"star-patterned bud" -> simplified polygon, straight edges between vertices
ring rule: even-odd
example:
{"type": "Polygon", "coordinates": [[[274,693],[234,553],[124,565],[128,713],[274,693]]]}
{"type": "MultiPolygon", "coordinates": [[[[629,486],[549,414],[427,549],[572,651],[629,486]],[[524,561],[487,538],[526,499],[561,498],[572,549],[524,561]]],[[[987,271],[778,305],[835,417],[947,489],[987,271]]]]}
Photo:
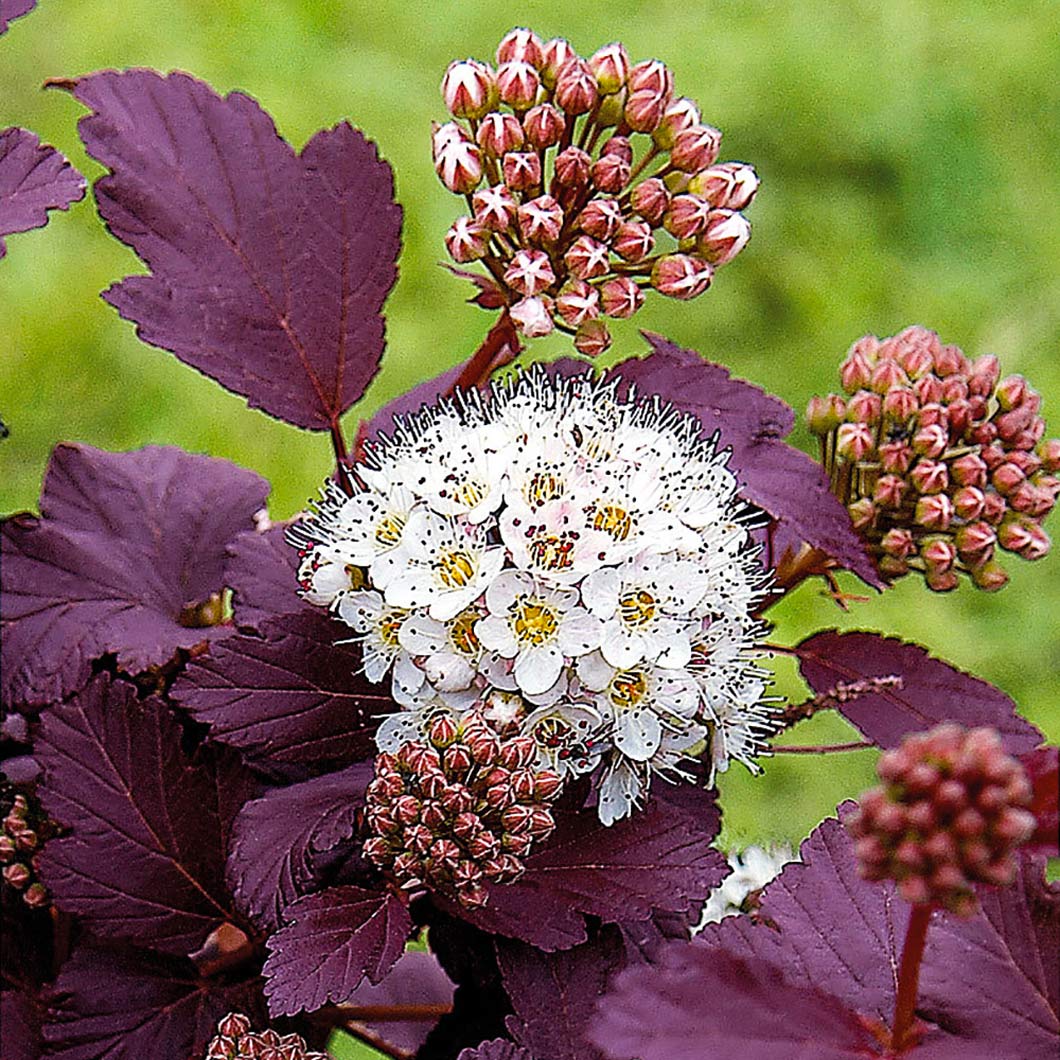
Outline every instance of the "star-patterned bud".
{"type": "Polygon", "coordinates": [[[497,71],[496,82],[500,100],[517,112],[528,111],[536,102],[541,85],[539,75],[535,67],[524,61],[512,60],[501,64],[497,71]]]}
{"type": "Polygon", "coordinates": [[[490,67],[473,59],[451,62],[442,81],[441,90],[447,109],[454,118],[481,119],[496,105],[498,95],[496,78],[490,67]]]}
{"type": "Polygon", "coordinates": [[[553,304],[551,299],[544,297],[526,297],[513,305],[510,309],[511,318],[520,332],[529,338],[542,337],[551,333],[554,329],[554,323],[551,315],[553,304]]]}
{"type": "Polygon", "coordinates": [[[711,205],[704,199],[692,194],[683,194],[672,197],[663,220],[665,229],[678,240],[692,239],[705,229],[711,212],[711,205]]]}
{"type": "Polygon", "coordinates": [[[713,207],[734,210],[742,210],[750,204],[759,186],[759,179],[753,166],[743,163],[723,163],[711,166],[695,175],[689,182],[689,191],[707,200],[713,207]]]}
{"type": "Polygon", "coordinates": [[[845,821],[854,840],[860,875],[870,880],[894,879],[901,896],[912,903],[938,905],[959,916],[972,916],[978,908],[975,885],[1004,886],[1012,882],[1017,868],[1012,852],[1035,832],[1036,820],[1030,810],[1033,789],[1020,763],[1006,753],[997,732],[988,728],[970,729],[949,723],[907,737],[897,748],[884,752],[876,768],[883,785],[863,794],[858,810],[845,821]]]}
{"type": "Polygon", "coordinates": [[[620,276],[603,283],[600,288],[601,306],[606,315],[615,318],[626,319],[635,314],[643,304],[644,294],[638,284],[630,277],[620,276]]]}
{"type": "Polygon", "coordinates": [[[544,150],[555,145],[561,140],[565,126],[565,120],[561,112],[552,104],[543,103],[531,108],[524,117],[523,124],[526,139],[536,150],[544,150]]]}
{"type": "Polygon", "coordinates": [[[595,320],[600,314],[600,293],[588,283],[576,279],[570,281],[556,299],[556,309],[567,325],[577,328],[587,321],[595,320]]]}
{"type": "Polygon", "coordinates": [[[438,176],[449,190],[459,194],[466,194],[474,190],[481,181],[483,172],[481,154],[477,146],[465,132],[453,123],[438,128],[434,135],[434,165],[438,176]]]}
{"type": "Polygon", "coordinates": [[[503,176],[505,185],[513,192],[521,192],[534,189],[540,185],[542,176],[540,158],[535,152],[511,152],[504,156],[502,166],[503,176]]]}
{"type": "Polygon", "coordinates": [[[716,267],[720,267],[732,261],[746,245],[751,235],[750,225],[740,213],[720,209],[711,212],[704,228],[697,238],[696,248],[704,258],[716,267]]]}
{"type": "Polygon", "coordinates": [[[446,247],[453,260],[459,263],[466,263],[478,260],[485,256],[488,248],[489,232],[475,220],[467,217],[460,217],[451,227],[445,238],[446,247]]]}
{"type": "Polygon", "coordinates": [[[590,202],[578,216],[577,223],[580,230],[595,239],[606,242],[613,237],[622,221],[622,211],[614,199],[595,199],[590,202]]]}
{"type": "Polygon", "coordinates": [[[589,65],[601,93],[608,95],[618,92],[624,86],[629,75],[631,64],[628,54],[622,44],[617,42],[602,47],[589,58],[589,65]]]}
{"type": "Polygon", "coordinates": [[[609,247],[588,235],[582,235],[576,239],[564,256],[564,261],[573,276],[582,280],[588,280],[604,276],[610,271],[609,262],[609,247]]]}
{"type": "Polygon", "coordinates": [[[585,114],[592,110],[597,101],[599,94],[596,80],[588,63],[584,59],[576,58],[568,61],[561,69],[558,74],[554,91],[554,101],[569,117],[585,114]]]}
{"type": "Polygon", "coordinates": [[[691,173],[696,173],[707,168],[717,160],[721,142],[721,132],[713,127],[699,124],[688,127],[675,134],[671,154],[671,163],[678,169],[691,173]]]}
{"type": "Polygon", "coordinates": [[[668,150],[672,149],[677,134],[701,124],[700,110],[693,100],[682,97],[671,101],[664,110],[659,122],[652,132],[652,138],[656,146],[668,150]]]}
{"type": "Polygon", "coordinates": [[[548,288],[556,279],[548,255],[540,250],[524,249],[515,254],[504,275],[505,282],[514,290],[525,296],[532,296],[548,288]]]}
{"type": "Polygon", "coordinates": [[[671,198],[670,194],[663,181],[657,178],[649,178],[636,185],[631,193],[631,204],[634,211],[651,226],[658,227],[663,220],[671,198]]]}
{"type": "Polygon", "coordinates": [[[294,1033],[283,1035],[271,1030],[254,1032],[249,1018],[242,1014],[230,1013],[219,1021],[214,1038],[207,1044],[204,1060],[282,1060],[328,1060],[328,1054],[310,1050],[302,1037],[294,1033]]]}
{"type": "Polygon", "coordinates": [[[616,230],[611,243],[613,252],[627,262],[636,263],[641,261],[651,254],[655,246],[655,239],[650,225],[644,221],[624,221],[616,230]]]}
{"type": "Polygon", "coordinates": [[[496,54],[496,59],[499,64],[510,61],[523,61],[536,68],[542,67],[544,60],[544,52],[541,40],[534,32],[527,28],[519,27],[508,32],[500,42],[496,54]]]}
{"type": "Polygon", "coordinates": [[[488,232],[505,232],[514,226],[517,215],[518,206],[514,197],[504,184],[498,185],[475,192],[472,199],[475,221],[488,232]]]}
{"type": "Polygon", "coordinates": [[[559,72],[568,61],[577,58],[577,54],[568,41],[562,38],[554,38],[545,43],[542,50],[543,57],[540,69],[543,84],[550,90],[554,89],[559,72]]]}
{"type": "Polygon", "coordinates": [[[565,149],[557,155],[554,165],[555,180],[564,187],[570,189],[578,189],[587,184],[589,180],[591,165],[591,158],[587,153],[579,148],[572,146],[565,149]]]}
{"type": "Polygon", "coordinates": [[[574,340],[575,347],[579,353],[589,357],[596,357],[603,353],[610,347],[612,340],[610,332],[606,324],[601,320],[597,319],[584,322],[578,327],[574,340]]]}
{"type": "Polygon", "coordinates": [[[564,213],[557,201],[550,195],[543,195],[526,202],[517,209],[518,228],[524,241],[538,245],[549,246],[557,242],[562,228],[564,213]]]}
{"type": "Polygon", "coordinates": [[[487,115],[478,128],[476,135],[477,142],[483,152],[494,158],[501,158],[509,152],[521,149],[526,141],[523,126],[514,115],[495,112],[487,115]]]}
{"type": "Polygon", "coordinates": [[[703,293],[709,286],[713,278],[713,267],[706,262],[685,254],[670,254],[659,258],[654,264],[651,275],[652,286],[663,295],[680,300],[692,299],[703,293]]]}

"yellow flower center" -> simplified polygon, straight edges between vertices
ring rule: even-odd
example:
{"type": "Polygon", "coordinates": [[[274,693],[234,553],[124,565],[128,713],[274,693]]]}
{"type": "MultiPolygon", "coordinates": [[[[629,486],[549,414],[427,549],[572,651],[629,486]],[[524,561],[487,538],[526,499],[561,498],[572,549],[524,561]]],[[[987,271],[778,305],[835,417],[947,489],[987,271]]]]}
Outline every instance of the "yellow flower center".
{"type": "Polygon", "coordinates": [[[563,494],[563,480],[553,473],[548,471],[538,471],[532,477],[526,487],[525,496],[531,506],[536,508],[552,500],[560,499],[563,494]]]}
{"type": "Polygon", "coordinates": [[[620,617],[626,625],[633,627],[643,626],[649,623],[655,615],[656,605],[654,597],[646,591],[642,589],[628,593],[619,598],[619,609],[620,617]]]}
{"type": "Polygon", "coordinates": [[[388,513],[376,523],[374,535],[377,542],[384,547],[393,547],[399,544],[405,523],[404,519],[392,513],[388,513]]]}
{"type": "Polygon", "coordinates": [[[380,638],[387,647],[396,647],[398,643],[398,633],[409,613],[405,610],[391,610],[383,613],[380,617],[378,628],[380,638]]]}
{"type": "Polygon", "coordinates": [[[444,587],[451,589],[456,588],[464,588],[471,580],[475,572],[475,567],[471,557],[466,551],[457,550],[442,555],[434,562],[434,569],[438,578],[444,587]]]}
{"type": "Polygon", "coordinates": [[[648,682],[646,674],[640,670],[621,670],[616,673],[612,679],[608,688],[609,699],[614,706],[619,709],[635,709],[647,695],[648,689],[648,682]]]}
{"type": "Polygon", "coordinates": [[[566,570],[573,567],[573,543],[566,535],[542,534],[534,539],[530,544],[529,551],[531,559],[535,566],[548,570],[566,570]]]}
{"type": "Polygon", "coordinates": [[[554,613],[548,606],[537,600],[524,598],[513,605],[513,615],[512,628],[518,640],[537,646],[551,639],[558,628],[558,622],[554,613]]]}
{"type": "Polygon", "coordinates": [[[625,509],[613,504],[596,504],[594,511],[592,524],[594,529],[603,531],[616,540],[623,540],[627,539],[632,529],[632,516],[625,509]]]}
{"type": "Polygon", "coordinates": [[[467,655],[475,655],[479,648],[479,640],[473,629],[480,616],[473,609],[462,613],[454,621],[451,627],[450,638],[455,648],[460,652],[467,655]]]}

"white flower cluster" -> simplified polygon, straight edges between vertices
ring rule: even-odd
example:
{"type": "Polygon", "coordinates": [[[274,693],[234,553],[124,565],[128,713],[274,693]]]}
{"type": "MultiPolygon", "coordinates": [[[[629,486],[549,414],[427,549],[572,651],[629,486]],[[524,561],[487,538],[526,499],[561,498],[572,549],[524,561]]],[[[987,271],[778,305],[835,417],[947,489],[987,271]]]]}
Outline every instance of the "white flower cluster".
{"type": "Polygon", "coordinates": [[[554,376],[538,365],[483,393],[460,394],[401,420],[394,433],[373,443],[355,473],[364,487],[351,498],[330,482],[313,512],[288,533],[301,555],[300,579],[304,598],[335,613],[363,640],[365,675],[378,683],[391,674],[392,694],[403,711],[383,722],[376,741],[392,751],[406,740],[420,738],[433,714],[478,709],[506,729],[531,734],[539,748],[539,765],[567,776],[602,768],[598,809],[605,824],[625,816],[642,800],[653,773],[676,775],[682,761],[708,747],[717,768],[734,756],[750,765],[774,726],[764,696],[767,678],[753,662],[761,628],[753,615],[766,581],[727,459],[703,433],[698,420],[654,399],[620,400],[615,386],[582,376],[554,376]]]}
{"type": "Polygon", "coordinates": [[[726,917],[743,913],[745,900],[752,894],[761,890],[782,872],[787,864],[798,859],[787,844],[765,848],[752,845],[742,851],[730,853],[727,858],[731,871],[719,887],[712,891],[704,907],[701,918],[693,933],[699,933],[707,924],[720,922],[726,917]]]}

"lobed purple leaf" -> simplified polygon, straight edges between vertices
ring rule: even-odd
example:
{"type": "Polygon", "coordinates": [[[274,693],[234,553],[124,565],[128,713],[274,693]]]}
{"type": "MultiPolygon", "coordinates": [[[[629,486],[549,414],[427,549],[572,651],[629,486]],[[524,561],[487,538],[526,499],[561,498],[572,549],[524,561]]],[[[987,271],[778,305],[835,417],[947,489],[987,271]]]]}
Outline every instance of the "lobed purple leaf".
{"type": "Polygon", "coordinates": [[[181,750],[181,727],[166,706],[153,697],[138,703],[133,687],[102,675],[68,704],[58,705],[44,714],[36,749],[44,774],[40,792],[46,810],[69,831],[48,842],[41,857],[41,873],[59,909],[80,915],[88,927],[101,936],[133,940],[139,945],[166,953],[186,955],[196,951],[210,932],[235,916],[224,883],[224,864],[232,823],[239,808],[254,792],[253,780],[234,756],[204,754],[193,760],[181,750]]]}
{"type": "Polygon", "coordinates": [[[264,968],[266,979],[265,992],[272,1015],[293,1015],[302,1011],[312,1011],[330,1002],[345,1004],[365,978],[374,984],[382,981],[403,953],[413,924],[406,905],[391,891],[372,891],[346,884],[301,898],[284,909],[288,925],[268,938],[269,955],[264,968]]]}
{"type": "Polygon", "coordinates": [[[378,368],[384,344],[383,303],[396,278],[402,210],[393,202],[393,174],[371,143],[346,122],[315,135],[299,156],[278,134],[271,118],[254,100],[236,91],[223,98],[205,84],[181,72],[165,76],[143,69],[124,72],[105,71],[77,80],[73,95],[92,111],[78,124],[87,152],[111,171],[94,186],[100,212],[111,234],[131,247],[150,269],[150,275],[128,277],[103,295],[147,342],[165,349],[274,417],[307,429],[328,430],[362,394],[378,368]]]}
{"type": "Polygon", "coordinates": [[[225,548],[237,533],[253,525],[253,514],[263,506],[269,489],[263,478],[223,460],[189,454],[172,447],[149,447],[129,453],[109,453],[84,445],[63,444],[54,449],[40,500],[41,518],[19,514],[2,523],[2,685],[5,702],[38,706],[59,700],[87,684],[94,660],[113,653],[120,668],[133,674],[168,662],[176,652],[230,632],[228,626],[198,626],[187,610],[223,590],[225,548]]]}
{"type": "Polygon", "coordinates": [[[481,1044],[476,1048],[462,1050],[456,1060],[534,1060],[529,1051],[509,1041],[502,1039],[495,1039],[481,1044]]]}
{"type": "Polygon", "coordinates": [[[499,968],[515,1013],[507,1021],[508,1029],[517,1043],[544,1060],[594,1060],[601,1055],[586,1039],[586,1031],[595,1006],[615,974],[625,965],[626,957],[620,934],[615,928],[603,928],[596,937],[572,949],[550,954],[518,942],[499,939],[495,943],[499,968]]]}
{"type": "Polygon", "coordinates": [[[113,952],[82,945],[64,965],[51,993],[51,1005],[44,1031],[49,1057],[65,1060],[182,1060],[202,1056],[220,1018],[233,1011],[246,1013],[259,1026],[267,1020],[259,978],[241,982],[199,978],[191,962],[134,951],[113,952]]]}
{"type": "Polygon", "coordinates": [[[10,22],[31,12],[36,6],[37,0],[0,0],[0,35],[6,32],[9,27],[10,22]]]}
{"type": "MultiPolygon", "coordinates": [[[[653,350],[648,357],[625,360],[611,369],[608,376],[622,380],[622,392],[632,383],[640,394],[657,395],[680,410],[697,415],[707,433],[719,432],[721,445],[732,449],[729,464],[743,486],[743,496],[777,520],[776,534],[779,541],[796,549],[803,541],[827,554],[876,589],[885,586],[843,506],[830,491],[827,475],[816,461],[782,441],[794,424],[794,413],[783,401],[744,381],[732,377],[724,366],[704,361],[698,353],[680,347],[659,335],[644,333],[653,350]]],[[[766,558],[779,562],[781,554],[766,558]]]]}
{"type": "MultiPolygon", "coordinates": [[[[6,250],[3,237],[41,227],[48,223],[48,210],[66,209],[84,197],[86,184],[84,179],[58,151],[47,145],[42,145],[38,137],[28,130],[13,127],[0,130],[0,260],[5,256],[6,250]]],[[[7,29],[7,21],[31,10],[32,3],[8,10],[9,0],[0,0],[0,35],[7,29]]]]}
{"type": "Polygon", "coordinates": [[[271,617],[311,610],[299,595],[297,578],[298,560],[297,550],[285,542],[286,525],[276,525],[263,532],[247,531],[237,534],[227,549],[224,570],[225,584],[232,589],[233,618],[237,627],[259,632],[264,621],[271,617]]]}
{"type": "Polygon", "coordinates": [[[381,715],[396,709],[391,697],[363,676],[360,650],[357,645],[335,643],[342,635],[336,622],[321,612],[306,612],[265,620],[260,636],[237,634],[213,645],[209,653],[193,659],[172,689],[173,698],[197,720],[209,726],[212,740],[238,748],[252,764],[291,776],[346,764],[374,753],[372,737],[381,715]]]}
{"type": "Polygon", "coordinates": [[[4,1060],[38,1060],[42,1051],[41,1030],[41,1016],[38,1001],[23,989],[9,988],[5,985],[0,991],[0,1027],[3,1035],[2,1052],[4,1060]]]}
{"type": "Polygon", "coordinates": [[[284,908],[312,888],[317,879],[318,858],[352,839],[356,832],[357,817],[364,804],[365,791],[372,778],[372,766],[362,762],[345,770],[273,790],[244,805],[234,822],[227,871],[228,885],[240,910],[267,931],[281,927],[284,908]]]}
{"type": "Polygon", "coordinates": [[[1043,741],[1042,733],[1016,713],[1014,701],[999,689],[929,655],[922,646],[868,632],[841,632],[829,629],[805,639],[795,649],[803,678],[818,695],[830,691],[840,684],[887,676],[901,677],[902,687],[861,695],[838,707],[843,716],[877,746],[884,748],[896,747],[906,735],[933,727],[946,720],[969,727],[988,726],[999,730],[1008,753],[1018,755],[1031,751],[1043,741]]]}

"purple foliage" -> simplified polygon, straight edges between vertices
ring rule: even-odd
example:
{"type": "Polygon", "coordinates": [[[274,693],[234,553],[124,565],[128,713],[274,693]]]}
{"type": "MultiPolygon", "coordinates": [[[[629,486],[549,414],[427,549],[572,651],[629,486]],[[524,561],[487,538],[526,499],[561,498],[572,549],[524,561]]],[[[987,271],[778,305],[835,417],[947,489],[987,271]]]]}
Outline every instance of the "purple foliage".
{"type": "Polygon", "coordinates": [[[31,12],[36,6],[37,0],[0,0],[0,36],[7,31],[10,22],[31,12]]]}
{"type": "Polygon", "coordinates": [[[474,1049],[465,1049],[458,1055],[457,1060],[533,1060],[532,1055],[525,1049],[503,1039],[495,1039],[483,1043],[474,1049]]]}
{"type": "Polygon", "coordinates": [[[512,1003],[514,1014],[507,1021],[508,1029],[518,1044],[527,1048],[534,1056],[554,1060],[593,1060],[601,1055],[586,1040],[586,1031],[595,1006],[611,979],[626,963],[625,951],[619,932],[613,928],[605,928],[594,938],[572,949],[549,954],[518,942],[497,940],[496,951],[505,989],[512,1003]]]}
{"type": "Polygon", "coordinates": [[[259,1026],[266,1022],[259,978],[237,983],[199,978],[189,961],[132,951],[117,953],[85,946],[78,949],[64,965],[52,992],[49,1016],[44,1031],[49,1056],[64,1060],[147,1060],[181,1060],[201,1056],[221,1017],[234,1010],[248,1014],[259,1026]]]}
{"type": "Polygon", "coordinates": [[[269,956],[263,971],[267,979],[265,990],[271,1013],[288,1015],[316,1009],[329,1002],[345,1003],[365,978],[374,983],[382,982],[403,952],[413,924],[406,905],[391,891],[370,891],[346,884],[304,897],[287,906],[284,913],[289,925],[268,938],[269,956]]]}
{"type": "Polygon", "coordinates": [[[0,1028],[2,1028],[4,1060],[37,1060],[41,1053],[40,1026],[41,1018],[38,1003],[29,993],[21,989],[9,988],[5,986],[0,992],[0,1028]]]}
{"type": "Polygon", "coordinates": [[[368,763],[360,763],[342,771],[266,792],[261,798],[246,803],[234,823],[227,872],[230,888],[241,911],[265,928],[273,931],[281,925],[283,908],[314,887],[318,859],[353,838],[372,770],[368,763]]]}
{"type": "Polygon", "coordinates": [[[871,741],[882,748],[894,748],[907,734],[927,729],[943,721],[953,721],[967,727],[988,726],[999,730],[1008,753],[1018,755],[1031,751],[1044,740],[1040,732],[1017,714],[1014,702],[999,689],[929,655],[921,646],[868,632],[841,633],[832,629],[810,636],[795,648],[803,678],[817,694],[825,693],[841,684],[894,675],[901,678],[902,686],[862,695],[838,706],[841,713],[871,741]]]}
{"type": "Polygon", "coordinates": [[[171,712],[154,697],[138,703],[132,686],[101,676],[72,701],[46,712],[36,749],[45,775],[40,794],[48,813],[70,831],[48,843],[42,857],[42,874],[59,909],[78,914],[98,935],[132,940],[141,946],[172,954],[187,954],[197,950],[211,931],[234,916],[224,885],[224,860],[234,815],[255,790],[247,772],[234,757],[205,755],[194,760],[181,751],[181,729],[171,712]]]}
{"type": "MultiPolygon", "coordinates": [[[[884,585],[843,507],[830,491],[828,479],[820,465],[782,440],[794,426],[794,413],[784,402],[753,385],[731,377],[726,367],[703,360],[697,352],[681,348],[661,336],[645,333],[653,351],[647,358],[623,361],[610,372],[643,394],[656,394],[682,411],[694,413],[702,422],[706,433],[719,432],[721,445],[731,448],[730,466],[743,484],[744,497],[776,518],[778,540],[797,548],[803,541],[819,549],[871,585],[881,589],[884,585]]],[[[782,547],[773,558],[777,562],[783,555],[782,547]]]]}
{"type": "Polygon", "coordinates": [[[366,440],[371,440],[381,433],[386,434],[392,433],[397,419],[415,413],[425,406],[434,404],[442,397],[451,392],[467,365],[467,361],[456,365],[437,376],[415,386],[381,408],[367,423],[362,425],[361,433],[366,440]]]}
{"type": "MultiPolygon", "coordinates": [[[[25,129],[11,127],[0,131],[0,260],[5,256],[6,248],[2,237],[44,226],[48,220],[48,210],[65,209],[84,198],[86,184],[84,179],[57,150],[41,143],[37,136],[25,129]]],[[[26,13],[32,5],[19,9],[16,1],[15,10],[9,11],[0,5],[0,34],[6,29],[6,20],[26,13]]]]}
{"type": "Polygon", "coordinates": [[[280,772],[297,773],[344,765],[373,753],[372,737],[380,716],[397,708],[389,696],[362,674],[360,649],[355,645],[336,643],[342,632],[326,614],[305,612],[264,621],[261,636],[237,634],[211,646],[210,652],[193,660],[173,688],[173,697],[199,721],[209,726],[213,740],[238,748],[254,765],[280,772]]]}
{"type": "Polygon", "coordinates": [[[181,624],[185,608],[222,591],[224,550],[234,535],[252,525],[253,514],[264,505],[269,486],[262,478],[225,461],[186,453],[174,448],[150,447],[130,453],[108,453],[83,445],[61,445],[54,451],[41,494],[41,517],[14,515],[2,524],[3,572],[3,689],[6,702],[41,705],[62,699],[87,683],[94,660],[112,652],[120,668],[134,674],[169,661],[179,648],[191,648],[231,629],[181,624]]]}
{"type": "Polygon", "coordinates": [[[224,572],[225,583],[233,592],[233,616],[238,628],[259,631],[263,622],[270,617],[310,610],[298,593],[297,573],[298,563],[297,550],[285,542],[285,525],[275,525],[263,532],[247,531],[236,535],[227,550],[224,572]]]}
{"type": "Polygon", "coordinates": [[[151,275],[130,277],[106,291],[105,299],[136,326],[142,340],[163,348],[277,418],[307,429],[328,430],[361,395],[377,370],[384,343],[383,302],[395,280],[402,210],[393,201],[393,175],[370,142],[346,122],[316,135],[299,155],[278,134],[270,117],[249,97],[237,91],[224,98],[187,74],[134,70],[123,73],[106,71],[78,80],[73,94],[92,111],[78,126],[88,153],[111,171],[94,186],[99,210],[110,231],[148,265],[151,275]]]}
{"type": "Polygon", "coordinates": [[[1038,821],[1036,833],[1029,842],[1032,847],[1050,856],[1060,856],[1060,748],[1046,745],[1020,757],[1032,785],[1034,794],[1031,809],[1038,821]]]}

